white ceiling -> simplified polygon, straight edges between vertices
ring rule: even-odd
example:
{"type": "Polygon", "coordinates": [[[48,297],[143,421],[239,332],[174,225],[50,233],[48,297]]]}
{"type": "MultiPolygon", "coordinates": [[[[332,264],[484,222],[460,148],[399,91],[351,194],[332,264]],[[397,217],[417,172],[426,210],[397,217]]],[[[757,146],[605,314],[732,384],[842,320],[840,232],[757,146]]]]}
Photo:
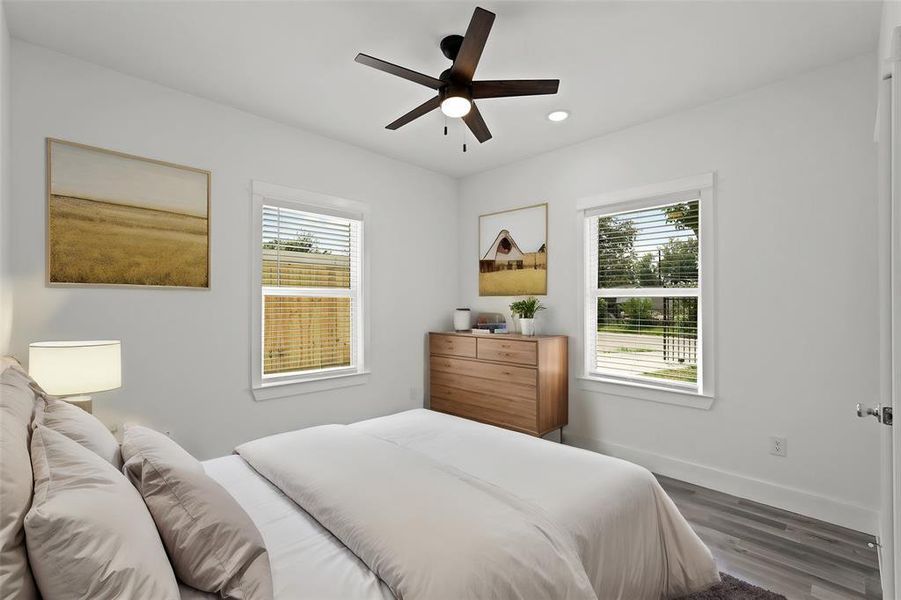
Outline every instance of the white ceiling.
{"type": "Polygon", "coordinates": [[[430,97],[431,90],[352,62],[359,51],[435,76],[449,65],[437,46],[444,34],[464,33],[475,4],[452,2],[32,2],[9,0],[5,3],[11,35],[86,60],[454,176],[464,176],[746,90],[876,49],[882,2],[485,2],[480,5],[498,14],[475,78],[560,78],[560,92],[555,96],[482,100],[478,104],[495,138],[481,145],[468,135],[468,153],[461,153],[463,123],[453,119],[448,138],[442,136],[443,117],[438,110],[394,132],[383,126],[430,97]],[[555,125],[545,115],[556,108],[570,109],[571,119],[555,125]]]}

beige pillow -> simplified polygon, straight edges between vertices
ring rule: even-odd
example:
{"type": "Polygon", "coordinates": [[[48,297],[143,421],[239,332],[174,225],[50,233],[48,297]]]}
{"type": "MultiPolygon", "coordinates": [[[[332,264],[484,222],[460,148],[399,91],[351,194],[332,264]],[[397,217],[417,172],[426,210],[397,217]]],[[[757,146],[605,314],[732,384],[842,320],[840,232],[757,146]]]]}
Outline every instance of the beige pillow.
{"type": "Polygon", "coordinates": [[[125,425],[121,450],[123,462],[136,455],[147,457],[157,463],[174,466],[178,466],[194,474],[205,474],[204,469],[200,462],[167,435],[146,427],[134,425],[125,425]]]}
{"type": "Polygon", "coordinates": [[[261,535],[249,517],[229,493],[205,473],[197,461],[166,436],[142,427],[126,427],[121,451],[125,460],[124,470],[141,494],[155,521],[177,576],[184,583],[198,590],[220,594],[223,598],[244,599],[271,599],[273,595],[269,559],[261,535]]]}
{"type": "Polygon", "coordinates": [[[34,424],[45,426],[77,442],[106,460],[118,470],[122,468],[122,462],[118,442],[106,426],[95,417],[84,410],[72,404],[50,396],[42,395],[36,402],[34,424]]]}
{"type": "Polygon", "coordinates": [[[178,600],[178,585],[154,524],[140,496],[121,473],[100,457],[62,434],[38,424],[33,431],[31,449],[35,483],[33,504],[25,519],[26,541],[30,563],[40,592],[46,598],[178,600]]]}
{"type": "Polygon", "coordinates": [[[33,600],[38,596],[28,562],[25,543],[24,519],[32,501],[33,476],[29,451],[31,427],[35,396],[30,386],[31,380],[14,360],[5,356],[0,363],[0,465],[0,600],[33,600]]]}

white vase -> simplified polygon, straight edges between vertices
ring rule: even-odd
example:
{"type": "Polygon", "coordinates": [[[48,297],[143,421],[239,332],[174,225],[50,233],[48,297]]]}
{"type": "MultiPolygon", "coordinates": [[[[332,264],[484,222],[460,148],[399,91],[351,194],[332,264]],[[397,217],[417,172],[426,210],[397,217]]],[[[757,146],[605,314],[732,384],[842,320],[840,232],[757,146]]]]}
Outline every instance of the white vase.
{"type": "Polygon", "coordinates": [[[454,318],[454,329],[457,331],[467,331],[471,329],[471,311],[467,308],[455,309],[454,318]]]}
{"type": "Polygon", "coordinates": [[[535,336],[535,322],[534,318],[519,318],[520,330],[522,335],[529,336],[535,336]]]}

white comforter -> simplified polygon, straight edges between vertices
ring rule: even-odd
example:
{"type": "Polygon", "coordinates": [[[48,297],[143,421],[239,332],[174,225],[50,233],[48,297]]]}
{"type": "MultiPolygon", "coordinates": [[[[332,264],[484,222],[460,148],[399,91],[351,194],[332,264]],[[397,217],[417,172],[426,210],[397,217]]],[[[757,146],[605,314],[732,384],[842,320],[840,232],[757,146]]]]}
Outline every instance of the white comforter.
{"type": "MultiPolygon", "coordinates": [[[[717,580],[716,568],[708,550],[695,535],[648,471],[624,461],[421,409],[357,423],[347,428],[393,443],[398,449],[449,468],[471,481],[478,481],[502,491],[501,497],[519,503],[528,514],[544,515],[548,530],[562,533],[577,554],[597,598],[634,600],[676,597],[704,588],[717,580]]],[[[364,516],[376,502],[364,483],[351,480],[346,492],[362,499],[364,516]]],[[[419,490],[413,473],[395,467],[387,478],[419,490]]],[[[299,454],[284,454],[275,462],[298,463],[317,460],[317,450],[299,454]]],[[[284,489],[293,485],[289,478],[270,473],[271,478],[284,489]]],[[[335,560],[341,544],[333,538],[329,539],[330,555],[335,560]]],[[[415,552],[423,540],[401,536],[415,552]]],[[[336,580],[334,594],[325,594],[321,597],[347,597],[336,580]]],[[[256,442],[276,448],[279,435],[256,442]]],[[[272,565],[275,581],[287,581],[278,566],[272,565]]],[[[443,503],[443,510],[462,510],[459,502],[443,503]]],[[[468,558],[445,548],[454,560],[468,558]]],[[[260,527],[268,546],[271,539],[265,527],[260,527]]],[[[248,501],[241,503],[254,516],[248,501]]],[[[385,502],[397,502],[396,493],[385,502]]],[[[352,527],[344,537],[356,535],[352,527]]],[[[373,551],[355,548],[360,554],[373,551]]],[[[384,595],[373,589],[375,597],[384,595]]],[[[286,556],[285,570],[290,569],[286,556]]]]}
{"type": "Polygon", "coordinates": [[[497,487],[377,437],[340,425],[327,425],[274,436],[245,444],[237,449],[242,458],[294,500],[357,555],[389,586],[399,600],[408,599],[588,600],[596,598],[571,539],[542,514],[541,510],[497,487]]]}
{"type": "Polygon", "coordinates": [[[574,538],[585,569],[600,600],[633,600],[675,598],[706,588],[720,579],[710,551],[696,535],[649,471],[632,463],[585,450],[553,443],[510,431],[422,409],[355,423],[350,427],[379,437],[458,469],[499,487],[543,509],[549,518],[574,538]]]}

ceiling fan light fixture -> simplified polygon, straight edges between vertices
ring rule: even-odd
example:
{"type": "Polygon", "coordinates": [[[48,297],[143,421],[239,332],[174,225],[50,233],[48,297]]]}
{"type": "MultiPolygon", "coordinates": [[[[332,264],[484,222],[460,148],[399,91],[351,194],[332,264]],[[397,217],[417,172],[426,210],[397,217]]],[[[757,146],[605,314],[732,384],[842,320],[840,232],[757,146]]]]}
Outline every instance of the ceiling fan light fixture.
{"type": "Polygon", "coordinates": [[[556,110],[551,112],[547,115],[547,119],[553,122],[561,122],[565,120],[569,117],[569,111],[563,110],[556,110]]]}
{"type": "Polygon", "coordinates": [[[462,96],[448,96],[442,101],[440,106],[442,113],[451,118],[459,118],[468,114],[472,108],[472,104],[470,100],[462,96]]]}

